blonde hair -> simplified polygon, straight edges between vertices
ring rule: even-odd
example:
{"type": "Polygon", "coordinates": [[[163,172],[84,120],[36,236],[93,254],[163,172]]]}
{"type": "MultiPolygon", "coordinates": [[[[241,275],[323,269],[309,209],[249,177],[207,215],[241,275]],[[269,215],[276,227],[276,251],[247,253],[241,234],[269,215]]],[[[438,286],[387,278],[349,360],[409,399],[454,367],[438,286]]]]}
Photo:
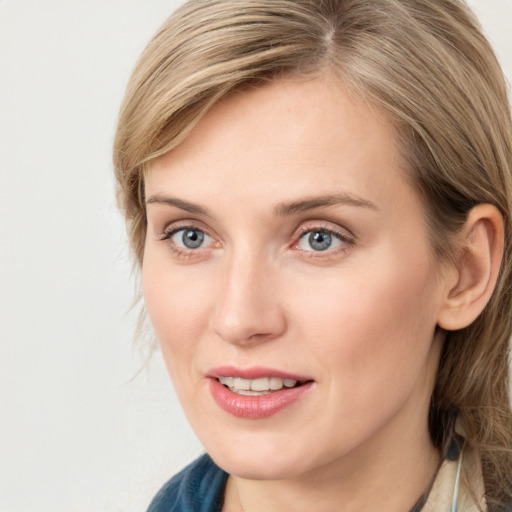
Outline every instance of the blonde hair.
{"type": "Polygon", "coordinates": [[[190,0],[173,14],[146,47],[132,75],[122,107],[114,146],[114,161],[120,205],[126,216],[131,245],[138,264],[142,265],[146,223],[143,195],[143,172],[149,162],[180,144],[211,106],[229,93],[286,75],[305,75],[329,69],[361,96],[388,112],[396,125],[404,156],[409,164],[409,176],[424,202],[433,250],[440,260],[456,258],[452,241],[473,205],[490,202],[500,210],[505,224],[505,252],[499,280],[489,304],[476,321],[466,329],[447,333],[431,404],[429,432],[435,445],[442,449],[452,435],[455,418],[463,424],[467,442],[480,450],[489,510],[497,510],[505,503],[512,503],[512,416],[509,397],[509,341],[512,330],[512,126],[505,79],[498,63],[474,16],[462,0],[237,0],[190,0]]]}

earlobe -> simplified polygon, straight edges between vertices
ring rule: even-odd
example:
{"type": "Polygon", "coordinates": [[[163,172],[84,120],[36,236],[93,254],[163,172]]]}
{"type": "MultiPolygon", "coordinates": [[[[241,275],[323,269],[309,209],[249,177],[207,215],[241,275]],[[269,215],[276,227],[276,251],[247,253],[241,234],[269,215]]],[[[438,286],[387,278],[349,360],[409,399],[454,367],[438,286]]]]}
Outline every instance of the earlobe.
{"type": "Polygon", "coordinates": [[[470,211],[461,235],[459,248],[460,254],[458,261],[451,274],[454,278],[447,282],[445,297],[438,318],[438,326],[446,330],[457,330],[468,326],[476,319],[483,310],[490,299],[495,287],[503,254],[504,236],[503,218],[497,208],[489,204],[479,204],[470,211]]]}

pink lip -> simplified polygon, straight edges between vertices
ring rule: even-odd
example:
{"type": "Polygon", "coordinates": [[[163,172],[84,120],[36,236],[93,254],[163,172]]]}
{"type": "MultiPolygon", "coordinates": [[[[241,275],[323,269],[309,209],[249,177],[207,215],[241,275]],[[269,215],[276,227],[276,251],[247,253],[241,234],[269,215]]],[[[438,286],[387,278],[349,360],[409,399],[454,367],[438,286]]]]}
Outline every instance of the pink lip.
{"type": "Polygon", "coordinates": [[[210,391],[215,401],[223,410],[236,417],[251,419],[260,419],[269,417],[277,413],[301,399],[311,388],[315,383],[306,377],[266,368],[255,368],[243,369],[231,367],[219,367],[211,370],[208,374],[210,385],[210,391]],[[252,379],[267,377],[275,377],[300,381],[306,383],[294,388],[286,388],[263,395],[255,396],[240,395],[229,390],[216,379],[221,376],[228,376],[252,379]]]}
{"type": "Polygon", "coordinates": [[[247,379],[254,379],[266,377],[273,377],[285,379],[290,379],[302,382],[314,380],[311,377],[294,374],[275,369],[263,367],[242,368],[238,368],[231,366],[225,366],[221,367],[217,367],[212,369],[207,372],[207,377],[218,379],[216,378],[223,376],[237,377],[247,379]]]}

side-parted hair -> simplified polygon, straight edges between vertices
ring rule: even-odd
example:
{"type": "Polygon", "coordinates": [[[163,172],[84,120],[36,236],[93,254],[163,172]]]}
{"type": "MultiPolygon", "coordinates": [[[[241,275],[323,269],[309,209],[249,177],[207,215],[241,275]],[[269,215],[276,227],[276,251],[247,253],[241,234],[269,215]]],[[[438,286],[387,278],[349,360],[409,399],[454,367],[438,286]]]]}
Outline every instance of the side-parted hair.
{"type": "Polygon", "coordinates": [[[505,227],[505,250],[498,282],[491,300],[477,320],[467,328],[447,333],[431,403],[429,426],[432,442],[442,450],[453,433],[455,420],[462,425],[468,443],[480,452],[489,509],[498,511],[504,503],[512,503],[512,417],[509,390],[509,356],[512,327],[512,123],[506,83],[499,64],[475,17],[462,0],[189,0],[172,15],[145,48],[130,80],[121,110],[114,148],[114,164],[120,205],[126,217],[131,244],[137,264],[142,266],[146,227],[144,200],[144,172],[151,160],[172,150],[188,136],[205,113],[225,95],[287,76],[308,76],[328,70],[359,96],[388,113],[395,126],[400,148],[408,165],[408,177],[423,201],[433,253],[439,261],[455,261],[458,257],[455,240],[472,207],[483,202],[495,205],[503,216],[505,227]]]}

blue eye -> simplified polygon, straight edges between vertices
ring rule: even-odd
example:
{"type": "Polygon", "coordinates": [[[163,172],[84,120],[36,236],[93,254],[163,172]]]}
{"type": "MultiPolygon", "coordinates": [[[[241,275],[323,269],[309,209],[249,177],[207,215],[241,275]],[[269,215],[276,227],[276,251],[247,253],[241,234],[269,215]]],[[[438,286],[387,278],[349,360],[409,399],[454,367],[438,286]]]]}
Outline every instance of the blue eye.
{"type": "Polygon", "coordinates": [[[298,245],[302,250],[319,252],[326,251],[330,249],[334,249],[348,241],[342,236],[324,229],[318,229],[316,230],[309,230],[302,235],[299,240],[298,245]]]}
{"type": "Polygon", "coordinates": [[[206,241],[211,238],[201,230],[193,228],[182,228],[170,234],[169,239],[178,247],[192,250],[196,249],[201,248],[206,241]]]}

